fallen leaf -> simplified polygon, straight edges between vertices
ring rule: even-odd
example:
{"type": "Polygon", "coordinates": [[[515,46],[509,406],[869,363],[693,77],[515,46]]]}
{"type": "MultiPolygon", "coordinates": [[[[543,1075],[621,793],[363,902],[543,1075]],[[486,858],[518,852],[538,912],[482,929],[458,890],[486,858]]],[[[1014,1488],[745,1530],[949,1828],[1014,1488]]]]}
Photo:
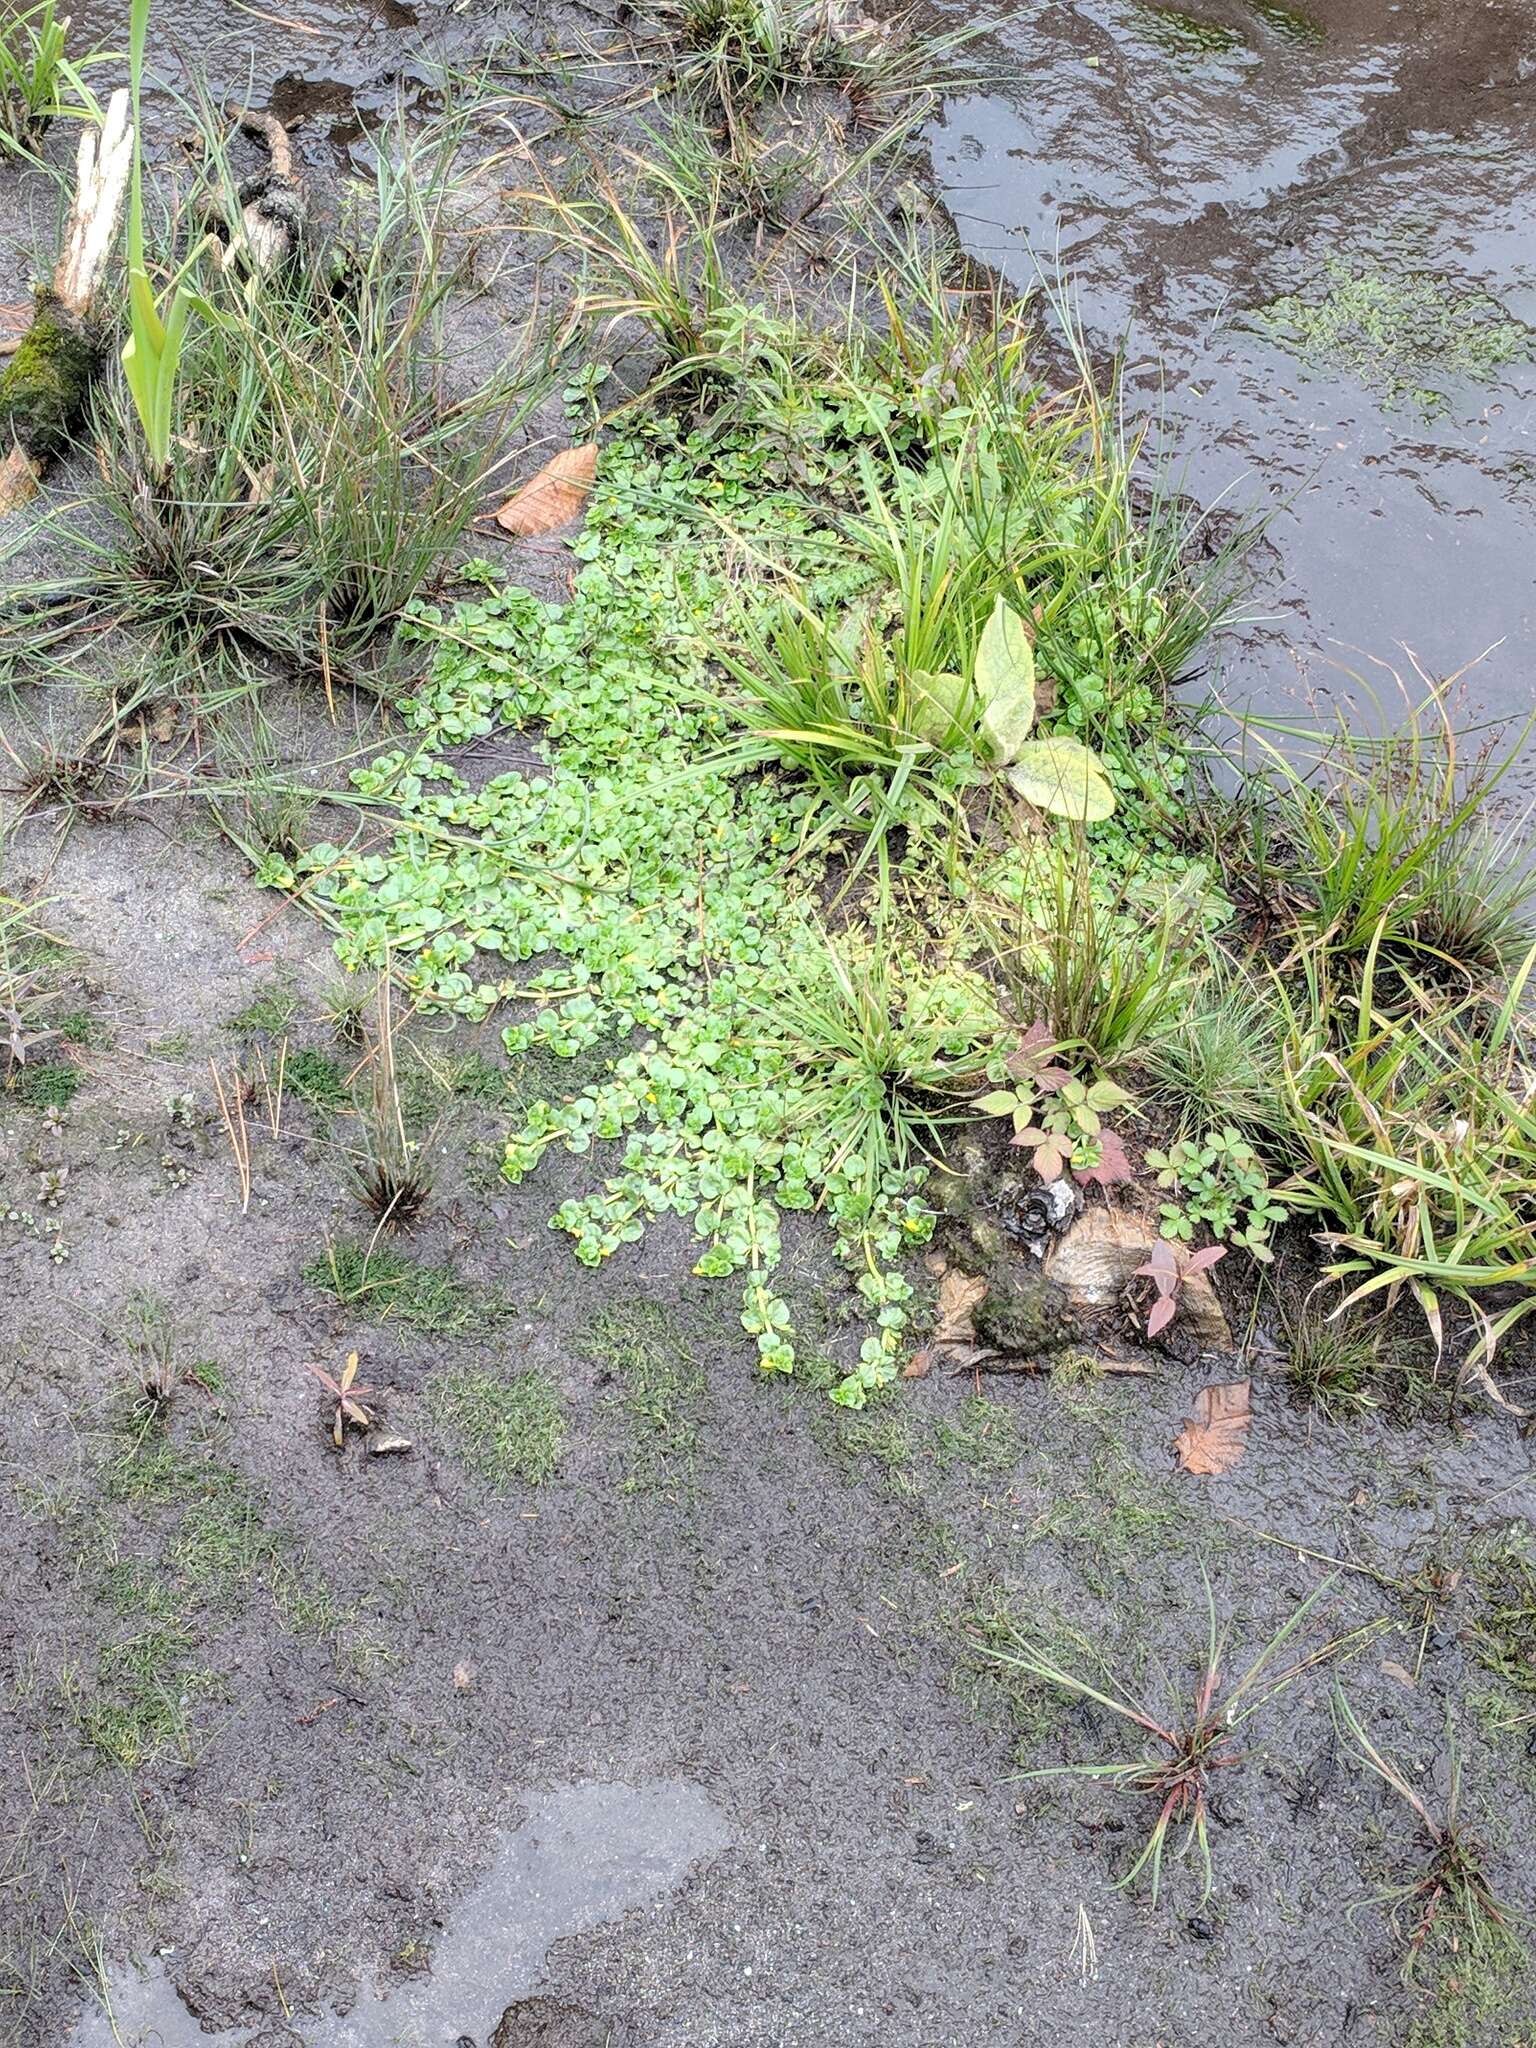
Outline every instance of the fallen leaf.
{"type": "Polygon", "coordinates": [[[1204,1476],[1216,1476],[1231,1470],[1243,1455],[1250,1423],[1250,1380],[1217,1384],[1201,1389],[1195,1398],[1195,1413],[1188,1418],[1173,1446],[1180,1466],[1187,1471],[1204,1476]]]}
{"type": "Polygon", "coordinates": [[[1393,1660],[1384,1660],[1380,1667],[1382,1673],[1394,1679],[1408,1689],[1416,1689],[1416,1682],[1411,1673],[1400,1663],[1393,1660]]]}
{"type": "Polygon", "coordinates": [[[988,1292],[988,1284],[984,1279],[966,1274],[951,1266],[941,1277],[937,1293],[937,1320],[931,1342],[936,1345],[974,1342],[975,1332],[972,1318],[975,1309],[988,1292]]]}
{"type": "Polygon", "coordinates": [[[932,1347],[925,1346],[914,1353],[903,1371],[903,1378],[914,1379],[926,1376],[931,1369],[934,1359],[934,1352],[932,1347]]]}
{"type": "Polygon", "coordinates": [[[501,506],[494,515],[496,523],[509,534],[525,537],[548,533],[568,523],[582,513],[594,480],[598,450],[596,442],[559,451],[540,471],[501,506]]]}

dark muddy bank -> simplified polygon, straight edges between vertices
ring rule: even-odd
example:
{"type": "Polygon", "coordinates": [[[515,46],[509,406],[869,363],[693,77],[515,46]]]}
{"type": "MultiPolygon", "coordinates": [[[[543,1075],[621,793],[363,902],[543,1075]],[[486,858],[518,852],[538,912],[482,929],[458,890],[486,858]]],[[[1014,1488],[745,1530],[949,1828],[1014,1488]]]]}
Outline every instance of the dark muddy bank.
{"type": "MultiPolygon", "coordinates": [[[[298,995],[294,1044],[328,1045],[313,1016],[326,962],[318,935],[215,857],[100,833],[76,833],[53,875],[83,949],[81,1000],[105,1025],[62,1129],[15,1105],[2,1129],[8,1189],[57,1157],[71,1168],[67,1199],[38,1232],[6,1229],[5,1643],[14,1746],[7,1774],[6,1969],[37,1972],[10,2039],[98,2048],[108,1999],[123,2039],[174,2047],[486,2042],[504,2006],[541,1994],[572,2008],[550,2040],[655,2043],[1166,2041],[1267,2043],[1403,2042],[1422,1999],[1398,1984],[1396,1948],[1369,1894],[1412,1864],[1405,1816],[1339,1752],[1327,1701],[1336,1672],[1377,1733],[1432,1777],[1455,1700],[1473,1811],[1505,1890],[1525,1895],[1532,1767],[1477,1649],[1497,1548],[1533,1511],[1529,1453],[1502,1421],[1328,1428],[1258,1359],[1251,1452],[1228,1480],[1174,1474],[1169,1446],[1213,1360],[1097,1384],[932,1375],[864,1419],[756,1376],[728,1296],[687,1275],[687,1244],[661,1235],[585,1275],[544,1223],[561,1192],[559,1162],[515,1192],[482,1178],[505,1112],[455,1096],[440,1132],[441,1197],[409,1253],[451,1268],[470,1322],[449,1336],[337,1303],[302,1270],[357,1227],[328,1117],[295,1101],[279,1140],[257,1131],[247,1217],[202,1064],[231,1050],[230,1018],[283,981],[298,995]],[[1089,1786],[1011,1783],[1012,1765],[1104,1754],[1101,1722],[1005,1691],[973,1666],[966,1635],[999,1610],[1087,1630],[1150,1687],[1188,1683],[1204,1629],[1203,1567],[1234,1633],[1234,1669],[1326,1574],[1268,1536],[1353,1562],[1308,1629],[1307,1647],[1376,1619],[1383,1630],[1301,1681],[1259,1719],[1256,1756],[1222,1790],[1212,1900],[1180,1869],[1158,1908],[1111,1885],[1135,1849],[1136,1805],[1089,1786]],[[432,1390],[470,1372],[533,1368],[559,1389],[566,1443],[553,1480],[490,1492],[465,1464],[432,1390]],[[173,1307],[179,1357],[216,1363],[218,1393],[181,1389],[168,1427],[180,1474],[135,1479],[121,1411],[124,1306],[133,1287],[155,1287],[173,1307]],[[307,1364],[354,1348],[410,1453],[333,1452],[307,1364]],[[170,1596],[186,1639],[147,1695],[128,1646],[165,1622],[148,1589],[170,1596]],[[100,1750],[127,1720],[147,1745],[126,1776],[100,1750]],[[1097,1945],[1097,1977],[1073,1957],[1083,1909],[1097,1945]],[[245,1537],[214,1560],[233,1508],[245,1537]]],[[[812,1230],[792,1263],[800,1320],[838,1357],[857,1342],[812,1230]]],[[[1506,2045],[1520,2036],[1508,2008],[1466,2038],[1506,2045]]]]}
{"type": "MultiPolygon", "coordinates": [[[[1448,1706],[1467,1761],[1466,1806],[1501,1894],[1528,1905],[1536,1799],[1526,1694],[1490,1667],[1488,1631],[1536,1509],[1529,1448],[1499,1416],[1331,1426],[1293,1403],[1272,1350],[1239,1361],[1159,1358],[1145,1380],[928,1375],[864,1418],[833,1410],[819,1385],[763,1382],[731,1289],[692,1277],[695,1241],[661,1229],[588,1274],[546,1221],[591,1171],[558,1155],[517,1190],[493,1171],[516,1106],[551,1080],[499,1066],[495,1041],[421,1030],[419,1085],[437,1128],[437,1195],[406,1253],[447,1279],[423,1321],[402,1296],[342,1304],[324,1284],[326,1253],[363,1231],[324,1077],[343,1057],[321,1014],[331,967],[325,934],[168,813],[98,825],[34,819],[9,854],[7,887],[40,887],[71,946],[79,1085],[61,1118],[9,1095],[0,1106],[0,1188],[0,1275],[7,1301],[0,1435],[0,1647],[9,1723],[0,1819],[0,2035],[24,2048],[195,2048],[427,2048],[988,2043],[1521,2043],[1529,1990],[1465,1989],[1451,2013],[1400,1981],[1401,1946],[1372,1895],[1418,1870],[1410,1816],[1344,1756],[1329,1711],[1335,1675],[1373,1729],[1432,1789],[1443,1780],[1448,1706]],[[1327,1576],[1314,1551],[1345,1562],[1304,1643],[1382,1625],[1277,1700],[1214,1817],[1215,1892],[1176,1869],[1159,1906],[1119,1888],[1145,1814],[1100,1786],[1013,1782],[1015,1768],[1111,1755],[1100,1719],[1000,1685],[972,1648],[996,1618],[1084,1632],[1152,1693],[1189,1687],[1206,1628],[1204,1572],[1232,1632],[1235,1671],[1327,1576]],[[536,1369],[556,1394],[563,1438],[551,1478],[487,1486],[453,1420],[455,1388],[536,1369]],[[274,1133],[253,1108],[252,1200],[245,1214],[208,1067],[282,1037],[317,1062],[274,1133]],[[1256,1422],[1243,1465],[1222,1481],[1174,1473],[1171,1446],[1201,1384],[1252,1367],[1256,1422]],[[160,1296],[189,1371],[171,1399],[165,1458],[144,1462],[127,1404],[134,1292],[160,1296]],[[333,1451],[311,1363],[335,1371],[354,1348],[401,1452],[333,1451]]],[[[305,45],[276,25],[258,60],[276,82],[308,47],[313,84],[407,67],[418,31],[347,10],[305,45]]],[[[790,1263],[797,1322],[841,1368],[862,1334],[813,1220],[790,1263]]]]}
{"type": "MultiPolygon", "coordinates": [[[[931,134],[936,172],[969,245],[1023,284],[1039,259],[1065,267],[1091,340],[1105,348],[1130,327],[1131,382],[1139,403],[1159,404],[1196,498],[1271,509],[1272,564],[1256,600],[1271,619],[1250,629],[1224,663],[1223,690],[1235,704],[1295,718],[1313,693],[1362,695],[1331,667],[1377,659],[1405,668],[1404,645],[1440,676],[1492,649],[1467,680],[1468,712],[1524,720],[1536,705],[1532,562],[1536,534],[1536,369],[1530,323],[1536,322],[1536,15],[1528,5],[1469,8],[1428,0],[1321,0],[1305,8],[1219,0],[1188,10],[1123,0],[1091,0],[1016,13],[983,53],[984,88],[951,103],[931,134]]],[[[1367,671],[1386,702],[1399,701],[1384,671],[1367,671]]]]}

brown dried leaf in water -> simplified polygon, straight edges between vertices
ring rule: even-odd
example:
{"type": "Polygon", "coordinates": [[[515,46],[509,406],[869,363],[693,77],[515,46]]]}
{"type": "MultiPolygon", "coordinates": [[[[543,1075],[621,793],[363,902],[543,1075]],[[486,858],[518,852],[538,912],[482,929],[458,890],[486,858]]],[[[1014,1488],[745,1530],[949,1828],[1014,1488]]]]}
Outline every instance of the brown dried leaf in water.
{"type": "Polygon", "coordinates": [[[934,1345],[974,1342],[975,1332],[972,1319],[974,1311],[989,1290],[985,1280],[949,1267],[941,1278],[937,1293],[937,1320],[931,1341],[934,1345]]]}
{"type": "Polygon", "coordinates": [[[1232,1469],[1243,1455],[1251,1419],[1250,1400],[1251,1382],[1246,1379],[1238,1382],[1215,1384],[1201,1389],[1195,1398],[1194,1411],[1173,1444],[1180,1467],[1202,1476],[1218,1476],[1232,1469]]]}
{"type": "Polygon", "coordinates": [[[505,532],[526,538],[551,532],[582,514],[595,477],[598,448],[595,442],[560,451],[494,513],[495,521],[505,532]]]}

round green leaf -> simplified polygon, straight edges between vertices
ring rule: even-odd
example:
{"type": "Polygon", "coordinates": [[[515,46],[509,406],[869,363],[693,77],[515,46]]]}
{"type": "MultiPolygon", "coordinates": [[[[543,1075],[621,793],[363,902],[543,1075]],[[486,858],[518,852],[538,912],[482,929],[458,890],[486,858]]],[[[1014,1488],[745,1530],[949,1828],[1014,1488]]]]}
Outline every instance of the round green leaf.
{"type": "Polygon", "coordinates": [[[1008,780],[1021,796],[1037,809],[1089,823],[1101,822],[1112,814],[1116,802],[1097,755],[1073,738],[1059,736],[1023,744],[1008,771],[1008,780]]]}

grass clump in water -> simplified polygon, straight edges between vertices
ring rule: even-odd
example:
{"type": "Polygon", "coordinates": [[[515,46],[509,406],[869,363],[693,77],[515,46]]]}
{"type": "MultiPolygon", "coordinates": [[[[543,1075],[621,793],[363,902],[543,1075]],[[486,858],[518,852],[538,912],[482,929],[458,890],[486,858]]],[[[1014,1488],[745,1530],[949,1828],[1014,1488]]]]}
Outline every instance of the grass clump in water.
{"type": "Polygon", "coordinates": [[[1280,298],[1251,316],[1249,325],[1316,368],[1357,377],[1390,405],[1410,405],[1428,419],[1452,411],[1465,384],[1491,381],[1506,366],[1532,359],[1532,333],[1488,295],[1450,278],[1426,271],[1396,271],[1368,261],[1356,264],[1330,256],[1315,287],[1280,298]]]}
{"type": "Polygon", "coordinates": [[[463,1463],[491,1488],[502,1492],[518,1484],[539,1485],[551,1477],[558,1464],[566,1437],[565,1404],[550,1377],[533,1367],[505,1376],[489,1372],[437,1375],[428,1391],[428,1410],[463,1463]]]}

